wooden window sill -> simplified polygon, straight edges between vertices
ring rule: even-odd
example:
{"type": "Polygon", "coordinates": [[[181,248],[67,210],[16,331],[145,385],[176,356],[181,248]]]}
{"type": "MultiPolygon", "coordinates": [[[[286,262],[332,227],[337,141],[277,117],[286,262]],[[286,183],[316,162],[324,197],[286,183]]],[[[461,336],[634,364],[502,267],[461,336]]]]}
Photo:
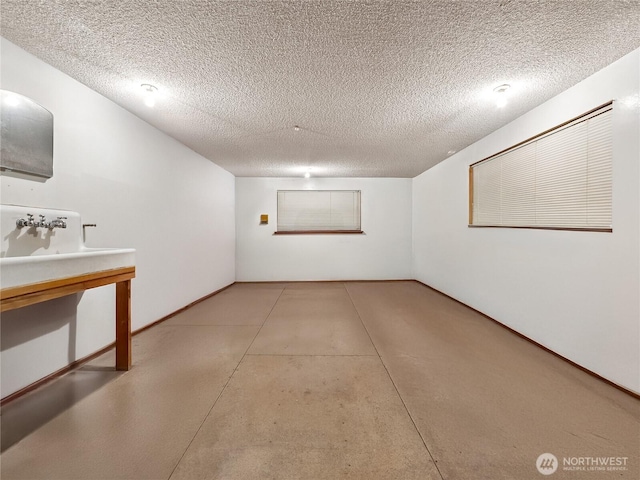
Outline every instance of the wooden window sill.
{"type": "Polygon", "coordinates": [[[334,234],[364,234],[363,230],[298,230],[294,231],[278,231],[274,232],[274,235],[311,235],[334,234]]]}
{"type": "Polygon", "coordinates": [[[488,225],[468,224],[468,228],[499,228],[522,229],[552,230],[573,231],[598,232],[612,233],[612,228],[602,227],[571,227],[549,226],[522,226],[500,225],[488,225]]]}

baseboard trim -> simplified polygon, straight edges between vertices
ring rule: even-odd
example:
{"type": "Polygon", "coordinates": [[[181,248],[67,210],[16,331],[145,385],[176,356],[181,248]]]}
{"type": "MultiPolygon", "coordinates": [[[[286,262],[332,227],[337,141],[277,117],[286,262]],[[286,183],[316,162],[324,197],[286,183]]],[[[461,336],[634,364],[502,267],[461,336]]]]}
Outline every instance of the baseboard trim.
{"type": "MultiPolygon", "coordinates": [[[[0,407],[4,406],[9,403],[51,382],[65,374],[70,372],[114,348],[115,348],[115,341],[95,352],[80,359],[73,361],[68,365],[10,394],[0,400],[0,407]]],[[[192,307],[197,304],[212,297],[234,285],[236,281],[226,286],[202,297],[175,311],[143,327],[132,332],[132,335],[136,335],[145,331],[192,307]]]]}
{"type": "Polygon", "coordinates": [[[155,326],[156,326],[173,317],[204,301],[218,294],[234,285],[234,284],[238,282],[234,282],[226,286],[202,297],[201,297],[185,306],[159,319],[132,332],[132,335],[136,335],[155,326]]]}
{"type": "Polygon", "coordinates": [[[92,360],[114,348],[115,348],[115,341],[95,352],[72,362],[68,365],[50,374],[15,392],[6,396],[0,400],[0,407],[4,406],[9,403],[27,394],[73,370],[92,360]]]}
{"type": "Polygon", "coordinates": [[[640,394],[628,389],[569,359],[534,340],[501,322],[478,310],[451,296],[419,280],[413,280],[431,290],[448,298],[474,311],[503,328],[532,344],[540,348],[586,373],[635,398],[640,400],[640,394]]]}
{"type": "MultiPolygon", "coordinates": [[[[204,296],[173,312],[143,327],[132,332],[132,335],[136,335],[156,326],[198,304],[218,294],[236,284],[261,283],[271,284],[282,283],[308,283],[312,282],[323,283],[360,282],[376,283],[383,282],[400,282],[413,281],[466,307],[474,311],[503,328],[534,345],[557,357],[586,373],[635,398],[640,400],[640,394],[630,390],[580,365],[495,319],[455,298],[421,281],[414,279],[393,279],[391,280],[329,280],[307,281],[247,281],[235,282],[204,296]]],[[[107,352],[115,347],[115,341],[95,352],[72,362],[68,365],[5,397],[0,400],[1,407],[35,390],[107,352]]]]}
{"type": "Polygon", "coordinates": [[[268,280],[246,281],[237,281],[236,284],[274,284],[291,283],[295,284],[304,283],[351,283],[355,282],[362,283],[371,283],[394,282],[413,282],[417,280],[407,278],[405,279],[361,279],[339,280],[268,280]]]}

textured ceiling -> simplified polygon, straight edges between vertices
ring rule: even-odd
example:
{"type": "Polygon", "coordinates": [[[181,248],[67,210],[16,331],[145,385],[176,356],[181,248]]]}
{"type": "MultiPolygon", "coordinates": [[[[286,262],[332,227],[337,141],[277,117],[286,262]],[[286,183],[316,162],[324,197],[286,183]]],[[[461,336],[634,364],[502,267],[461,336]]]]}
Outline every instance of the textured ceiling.
{"type": "Polygon", "coordinates": [[[297,176],[310,165],[318,176],[368,176],[413,177],[446,158],[449,151],[460,150],[640,46],[640,0],[584,0],[350,1],[346,0],[274,1],[134,0],[126,1],[1,0],[0,5],[2,36],[109,98],[237,176],[297,176]],[[489,92],[502,82],[513,85],[508,106],[498,110],[489,92]],[[161,96],[153,109],[142,103],[141,83],[157,85],[161,96]]]}

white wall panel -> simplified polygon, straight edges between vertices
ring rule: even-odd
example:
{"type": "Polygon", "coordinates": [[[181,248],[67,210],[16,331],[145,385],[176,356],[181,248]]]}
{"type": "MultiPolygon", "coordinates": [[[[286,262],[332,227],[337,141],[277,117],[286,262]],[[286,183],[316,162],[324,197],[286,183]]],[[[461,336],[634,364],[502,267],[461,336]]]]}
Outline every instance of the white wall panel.
{"type": "MultiPolygon", "coordinates": [[[[87,246],[136,248],[137,275],[132,284],[132,328],[138,329],[235,280],[235,185],[233,176],[102,96],[2,38],[1,88],[26,95],[54,113],[54,177],[45,182],[2,176],[1,202],[78,211],[85,223],[97,223],[97,228],[87,230],[87,246]]],[[[113,286],[106,286],[85,293],[2,314],[2,397],[112,342],[115,334],[113,286]]]]}
{"type": "Polygon", "coordinates": [[[401,279],[412,278],[411,261],[411,179],[359,178],[246,178],[236,177],[237,281],[334,280],[356,279],[401,279]],[[361,190],[361,214],[363,234],[272,235],[276,230],[277,190],[300,190],[304,189],[327,190],[361,190]],[[269,214],[269,225],[259,225],[260,214],[269,214]]]}
{"type": "Polygon", "coordinates": [[[413,265],[416,278],[475,308],[592,371],[635,392],[640,391],[640,51],[636,50],[608,67],[415,178],[413,185],[413,265]],[[468,228],[468,169],[469,165],[614,99],[613,125],[613,233],[509,229],[505,228],[468,228]]]}

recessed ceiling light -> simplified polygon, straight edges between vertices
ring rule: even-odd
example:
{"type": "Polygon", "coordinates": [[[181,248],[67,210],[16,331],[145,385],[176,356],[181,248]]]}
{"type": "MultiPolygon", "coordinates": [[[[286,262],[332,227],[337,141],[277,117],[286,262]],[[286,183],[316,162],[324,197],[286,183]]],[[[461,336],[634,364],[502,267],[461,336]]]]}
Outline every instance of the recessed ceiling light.
{"type": "Polygon", "coordinates": [[[300,127],[297,125],[294,126],[294,131],[296,131],[296,132],[300,130],[300,127]]]}
{"type": "Polygon", "coordinates": [[[292,176],[301,177],[305,177],[307,173],[311,177],[321,175],[328,170],[324,167],[320,166],[301,165],[291,167],[290,171],[292,176]]]}
{"type": "Polygon", "coordinates": [[[506,106],[507,102],[506,92],[510,89],[510,84],[503,84],[494,88],[494,92],[496,95],[496,106],[499,108],[506,106]]]}
{"type": "Polygon", "coordinates": [[[448,156],[452,155],[456,153],[456,150],[449,150],[447,153],[448,156]]]}
{"type": "Polygon", "coordinates": [[[311,175],[310,172],[306,172],[304,175],[305,178],[310,178],[311,175]]]}
{"type": "Polygon", "coordinates": [[[143,89],[144,93],[144,101],[145,105],[151,108],[155,106],[156,100],[156,94],[158,90],[154,85],[148,84],[141,84],[141,88],[143,89]]]}

